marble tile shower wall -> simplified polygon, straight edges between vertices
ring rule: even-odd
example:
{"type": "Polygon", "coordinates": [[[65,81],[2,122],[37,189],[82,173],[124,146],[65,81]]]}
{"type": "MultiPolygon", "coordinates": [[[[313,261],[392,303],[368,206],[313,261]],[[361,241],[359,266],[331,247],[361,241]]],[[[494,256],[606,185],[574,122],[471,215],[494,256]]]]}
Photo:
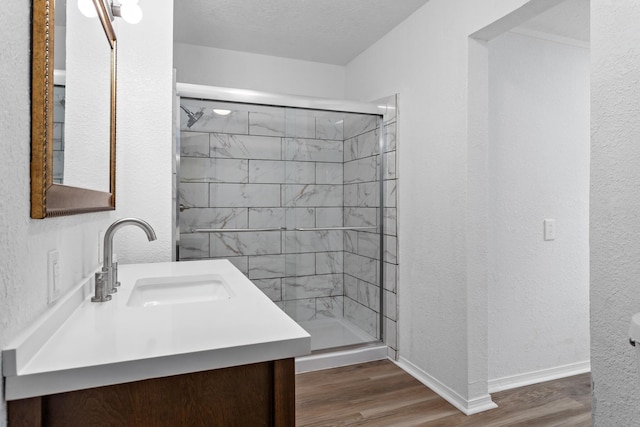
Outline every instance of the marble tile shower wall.
{"type": "MultiPolygon", "coordinates": [[[[183,105],[193,114],[204,113],[189,129],[187,114],[182,110],[180,200],[188,209],[180,214],[180,259],[191,259],[223,257],[230,260],[293,318],[300,321],[329,317],[345,317],[373,336],[379,333],[379,235],[369,231],[292,231],[297,227],[377,227],[379,219],[379,145],[375,118],[352,114],[313,112],[299,110],[217,103],[209,101],[183,100],[183,105]],[[288,231],[194,233],[193,228],[273,228],[286,227],[288,231]],[[213,113],[212,108],[233,109],[229,115],[221,116],[213,113]]],[[[384,295],[385,341],[390,347],[390,356],[396,356],[397,217],[396,212],[396,120],[393,114],[387,116],[383,131],[387,133],[387,144],[384,150],[384,265],[385,283],[384,295]]],[[[395,113],[395,96],[385,100],[395,113]]]]}
{"type": "MultiPolygon", "coordinates": [[[[359,116],[347,115],[345,119],[344,170],[344,216],[345,226],[362,227],[377,226],[380,215],[380,186],[378,173],[380,160],[379,133],[375,119],[359,116]]],[[[345,231],[344,242],[344,284],[345,288],[344,307],[344,316],[362,329],[373,335],[379,334],[380,290],[379,284],[380,262],[380,235],[372,231],[345,231]]],[[[397,353],[396,324],[397,320],[396,298],[397,268],[397,218],[396,187],[397,183],[396,150],[397,146],[396,129],[396,96],[382,101],[390,106],[393,113],[386,116],[383,129],[385,133],[383,182],[384,194],[384,239],[383,261],[384,265],[384,339],[389,348],[389,357],[396,358],[397,353]]]]}
{"type": "Polygon", "coordinates": [[[398,254],[398,218],[397,211],[398,201],[397,191],[399,179],[397,159],[398,137],[397,112],[398,114],[397,94],[381,101],[386,103],[389,113],[385,118],[384,127],[385,137],[383,182],[384,202],[383,209],[384,253],[383,257],[384,269],[383,291],[384,295],[384,340],[388,347],[388,356],[396,360],[398,355],[397,325],[398,319],[397,304],[399,259],[398,254]]]}
{"type": "Polygon", "coordinates": [[[253,106],[248,110],[234,109],[229,115],[221,116],[212,112],[212,104],[205,101],[182,101],[189,111],[204,114],[190,129],[183,125],[181,140],[180,202],[189,208],[180,214],[180,259],[228,258],[294,319],[302,321],[326,317],[342,317],[344,293],[343,270],[344,232],[335,230],[317,231],[295,231],[294,228],[343,227],[343,129],[342,114],[317,112],[313,115],[299,110],[253,106]],[[218,229],[275,228],[286,227],[288,231],[197,233],[192,229],[213,228],[218,229]]]}
{"type": "MultiPolygon", "coordinates": [[[[380,194],[379,186],[379,130],[377,126],[377,117],[371,117],[355,115],[345,115],[344,167],[344,216],[345,226],[354,227],[378,227],[380,194]]],[[[344,239],[345,289],[344,316],[370,335],[379,336],[379,280],[380,238],[376,230],[357,231],[351,230],[345,232],[344,239]]]]}

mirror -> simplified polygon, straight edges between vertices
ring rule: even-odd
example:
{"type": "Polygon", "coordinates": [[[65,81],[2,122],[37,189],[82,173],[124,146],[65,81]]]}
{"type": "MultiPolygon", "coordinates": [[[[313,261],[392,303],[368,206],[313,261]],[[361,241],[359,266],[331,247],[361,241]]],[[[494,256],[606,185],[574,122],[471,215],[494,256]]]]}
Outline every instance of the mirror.
{"type": "Polygon", "coordinates": [[[70,2],[67,12],[63,0],[49,0],[33,0],[32,88],[31,215],[34,219],[115,209],[115,118],[116,96],[116,37],[111,22],[109,0],[93,0],[99,19],[89,19],[79,14],[74,2],[70,2]],[[69,44],[56,42],[54,50],[55,37],[63,38],[67,32],[69,44]],[[61,23],[56,26],[56,17],[61,23]]]}

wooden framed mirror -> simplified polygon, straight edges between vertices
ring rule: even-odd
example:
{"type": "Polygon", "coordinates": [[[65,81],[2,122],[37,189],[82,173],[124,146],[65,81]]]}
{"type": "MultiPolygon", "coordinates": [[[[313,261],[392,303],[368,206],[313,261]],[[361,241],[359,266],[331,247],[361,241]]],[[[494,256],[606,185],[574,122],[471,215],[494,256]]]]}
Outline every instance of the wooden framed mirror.
{"type": "MultiPolygon", "coordinates": [[[[79,166],[71,183],[54,183],[54,79],[55,3],[64,4],[59,0],[33,0],[32,21],[32,119],[31,154],[31,217],[36,219],[101,211],[114,210],[116,201],[115,193],[116,105],[116,37],[111,21],[109,0],[93,0],[99,19],[92,23],[101,27],[106,36],[105,49],[107,57],[105,74],[102,80],[108,80],[104,85],[107,91],[101,103],[106,103],[103,113],[93,116],[89,120],[82,118],[85,127],[92,124],[94,118],[105,119],[104,138],[83,138],[79,141],[73,141],[74,145],[83,147],[84,153],[76,154],[74,163],[79,166]],[[104,158],[99,162],[105,165],[99,173],[104,174],[104,188],[94,188],[82,174],[97,168],[92,160],[82,160],[97,155],[104,158]]],[[[74,2],[68,7],[76,7],[74,2]]],[[[98,74],[94,79],[101,79],[98,74]]]]}

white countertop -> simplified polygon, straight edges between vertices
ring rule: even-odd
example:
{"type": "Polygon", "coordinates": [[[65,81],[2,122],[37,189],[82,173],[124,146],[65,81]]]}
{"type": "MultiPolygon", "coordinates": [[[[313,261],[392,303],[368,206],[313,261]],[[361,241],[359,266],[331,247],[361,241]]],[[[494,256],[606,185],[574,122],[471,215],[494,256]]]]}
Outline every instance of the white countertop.
{"type": "Polygon", "coordinates": [[[44,321],[19,337],[3,351],[3,373],[6,378],[5,399],[10,400],[153,378],[301,356],[310,353],[310,336],[271,301],[236,268],[227,260],[200,261],[125,265],[119,267],[119,279],[122,285],[111,301],[93,304],[88,295],[58,328],[44,338],[33,338],[45,334],[48,322],[44,321]],[[149,307],[131,307],[126,305],[136,280],[147,277],[213,274],[220,274],[229,284],[233,294],[230,299],[149,307]]]}

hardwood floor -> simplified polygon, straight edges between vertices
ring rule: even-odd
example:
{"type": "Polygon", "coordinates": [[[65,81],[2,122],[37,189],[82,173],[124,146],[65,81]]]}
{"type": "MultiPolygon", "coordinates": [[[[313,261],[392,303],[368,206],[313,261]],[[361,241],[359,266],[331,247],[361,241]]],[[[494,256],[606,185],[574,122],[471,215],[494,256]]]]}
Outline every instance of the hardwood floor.
{"type": "Polygon", "coordinates": [[[296,375],[296,423],[297,427],[310,426],[379,426],[392,427],[415,426],[463,426],[486,427],[513,426],[591,426],[591,396],[590,373],[492,394],[493,401],[500,407],[467,417],[450,404],[388,360],[358,365],[296,375]]]}

